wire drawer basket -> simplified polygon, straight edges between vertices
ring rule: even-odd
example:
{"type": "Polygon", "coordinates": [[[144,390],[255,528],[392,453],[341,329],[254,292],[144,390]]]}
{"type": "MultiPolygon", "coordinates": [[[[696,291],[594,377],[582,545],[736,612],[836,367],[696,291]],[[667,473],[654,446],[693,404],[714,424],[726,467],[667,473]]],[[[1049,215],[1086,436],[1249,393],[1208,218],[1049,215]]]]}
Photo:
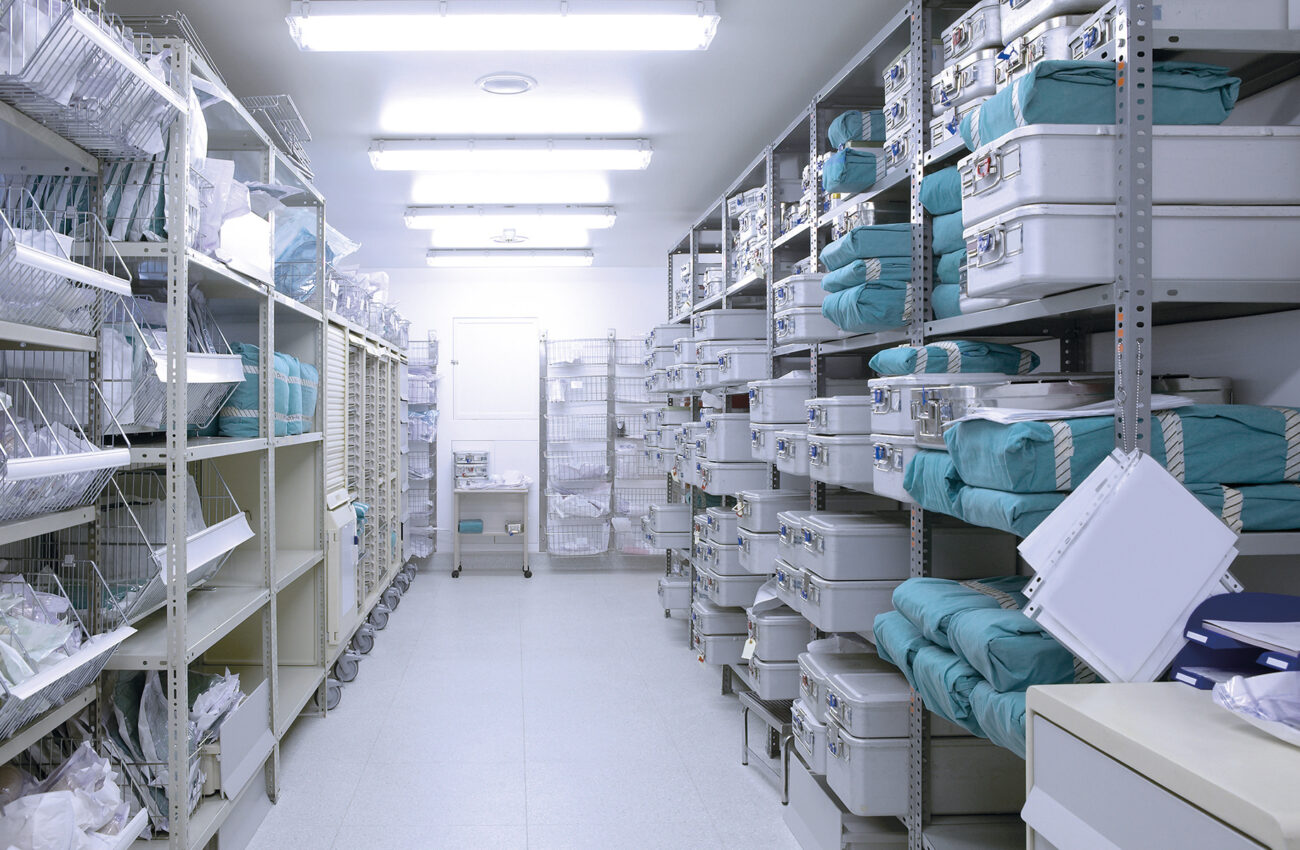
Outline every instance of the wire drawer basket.
{"type": "Polygon", "coordinates": [[[621,376],[615,378],[615,401],[622,403],[648,403],[650,394],[645,376],[621,376]]]}
{"type": "Polygon", "coordinates": [[[551,520],[547,525],[547,553],[553,557],[588,557],[600,555],[609,551],[611,534],[610,524],[607,520],[593,521],[563,522],[551,520]]]}
{"type": "Polygon", "coordinates": [[[545,452],[548,471],[548,480],[557,484],[608,481],[611,472],[606,452],[602,451],[567,451],[545,452]]]}
{"type": "MultiPolygon", "coordinates": [[[[622,443],[620,449],[616,454],[616,477],[621,480],[657,478],[663,476],[663,470],[653,463],[643,450],[622,450],[622,443]]],[[[635,446],[632,442],[627,446],[635,446]]]]}
{"type": "Polygon", "coordinates": [[[615,342],[615,362],[619,365],[638,366],[644,364],[647,346],[645,337],[618,338],[615,342]]]}
{"type": "Polygon", "coordinates": [[[553,378],[548,379],[548,401],[553,404],[606,402],[608,395],[608,378],[603,376],[580,376],[553,378]]]}
{"type": "MultiPolygon", "coordinates": [[[[165,472],[157,469],[132,469],[115,475],[101,509],[101,569],[125,616],[134,621],[165,603],[167,582],[166,545],[168,505],[165,472]]],[[[221,570],[235,548],[254,536],[246,514],[240,508],[214,462],[202,461],[189,464],[186,525],[186,582],[191,589],[204,583],[221,570]]]]}
{"type": "Polygon", "coordinates": [[[609,485],[584,488],[548,488],[546,494],[548,518],[554,520],[598,519],[609,515],[611,506],[609,485]]]}
{"type": "Polygon", "coordinates": [[[639,517],[647,514],[650,504],[661,504],[667,501],[667,487],[666,482],[662,481],[652,486],[648,482],[644,485],[632,486],[617,485],[614,489],[613,509],[618,514],[630,517],[639,517]]]}
{"type": "Polygon", "coordinates": [[[603,442],[607,440],[609,435],[609,418],[604,414],[572,414],[570,415],[547,415],[546,420],[548,442],[571,442],[592,441],[603,442]]]}
{"type": "Polygon", "coordinates": [[[587,339],[547,340],[547,367],[607,366],[609,362],[611,351],[611,339],[589,338],[587,339]]]}

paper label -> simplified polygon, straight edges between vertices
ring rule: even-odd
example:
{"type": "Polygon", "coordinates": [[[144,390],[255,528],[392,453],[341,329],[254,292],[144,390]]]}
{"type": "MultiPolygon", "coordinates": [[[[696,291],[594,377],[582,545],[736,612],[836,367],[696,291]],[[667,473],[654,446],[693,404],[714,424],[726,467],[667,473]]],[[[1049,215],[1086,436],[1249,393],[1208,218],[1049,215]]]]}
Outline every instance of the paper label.
{"type": "Polygon", "coordinates": [[[756,641],[753,637],[749,637],[743,646],[741,655],[742,659],[747,661],[752,658],[756,649],[756,641]]]}

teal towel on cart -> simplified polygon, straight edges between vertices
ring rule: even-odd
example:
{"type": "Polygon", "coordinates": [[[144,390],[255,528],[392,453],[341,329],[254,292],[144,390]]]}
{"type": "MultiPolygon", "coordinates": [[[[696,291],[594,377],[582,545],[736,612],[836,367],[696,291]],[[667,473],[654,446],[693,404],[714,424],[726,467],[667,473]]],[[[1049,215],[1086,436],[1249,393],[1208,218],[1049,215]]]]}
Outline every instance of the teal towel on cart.
{"type": "Polygon", "coordinates": [[[960,300],[960,286],[955,284],[941,284],[934,287],[931,294],[931,305],[936,319],[946,319],[961,315],[960,300]]]}
{"type": "Polygon", "coordinates": [[[1057,492],[1045,493],[1015,493],[971,486],[967,484],[960,491],[957,498],[958,517],[971,524],[1000,530],[1025,538],[1064,501],[1066,494],[1057,492]]]}
{"type": "Polygon", "coordinates": [[[828,140],[832,148],[839,149],[851,141],[883,142],[886,135],[884,113],[880,110],[865,111],[851,110],[840,114],[831,123],[827,132],[828,140]]]}
{"type": "Polygon", "coordinates": [[[458,531],[463,534],[482,534],[484,530],[484,524],[482,520],[478,519],[470,519],[466,520],[460,520],[458,524],[458,531]]]}
{"type": "Polygon", "coordinates": [[[1022,758],[1026,758],[1026,692],[1000,693],[987,682],[980,682],[971,690],[969,697],[973,716],[986,737],[994,744],[1014,752],[1022,758]]]}
{"type": "Polygon", "coordinates": [[[843,331],[853,333],[873,333],[903,327],[907,296],[907,283],[902,281],[879,281],[827,294],[822,302],[821,313],[843,331]]]}
{"type": "Polygon", "coordinates": [[[960,284],[961,266],[966,262],[966,253],[964,245],[962,249],[944,254],[939,259],[935,267],[935,274],[937,281],[941,284],[960,284]]]}
{"type": "Polygon", "coordinates": [[[1236,531],[1287,531],[1300,530],[1300,483],[1271,484],[1230,486],[1214,484],[1188,484],[1188,488],[1199,501],[1236,531]]]}
{"type": "Polygon", "coordinates": [[[962,207],[961,181],[959,167],[950,166],[939,171],[923,176],[920,192],[920,200],[924,208],[934,217],[961,211],[962,207]]]}
{"type": "Polygon", "coordinates": [[[953,649],[948,635],[948,628],[953,616],[962,611],[984,608],[1001,608],[1004,604],[1021,608],[1028,602],[1021,592],[1029,579],[1024,576],[1000,576],[969,582],[962,582],[937,578],[910,578],[896,587],[892,595],[894,607],[918,628],[927,640],[946,649],[953,649]]]}
{"type": "Polygon", "coordinates": [[[1031,686],[1070,683],[1075,680],[1075,657],[1033,620],[1018,610],[999,608],[982,608],[958,612],[951,617],[947,627],[947,635],[954,652],[969,664],[999,692],[1023,690],[1031,686]]]}
{"type": "Polygon", "coordinates": [[[916,653],[921,649],[932,644],[924,638],[919,629],[898,611],[887,611],[876,616],[873,625],[873,634],[879,658],[899,668],[914,689],[915,685],[912,674],[912,666],[916,653]]]}
{"type": "MultiPolygon", "coordinates": [[[[1151,436],[1151,456],[1167,468],[1178,480],[1205,483],[1266,484],[1300,481],[1300,410],[1246,405],[1193,405],[1155,413],[1151,436]]],[[[1079,485],[1114,448],[1114,417],[1107,416],[1048,421],[1022,422],[1006,425],[984,420],[959,421],[946,432],[945,439],[962,480],[972,486],[1022,493],[1068,491],[1079,485]]]]}
{"type": "Polygon", "coordinates": [[[824,162],[822,170],[822,189],[829,194],[854,194],[863,192],[872,187],[885,172],[885,160],[872,151],[854,148],[846,148],[833,154],[824,162]]]}
{"type": "Polygon", "coordinates": [[[901,346],[879,352],[873,356],[869,364],[871,369],[881,376],[897,376],[924,373],[979,372],[1014,375],[1031,373],[1040,363],[1040,357],[1027,350],[1002,344],[966,341],[956,341],[951,343],[933,344],[923,347],[901,346]]]}
{"type": "Polygon", "coordinates": [[[911,225],[907,223],[867,225],[856,228],[828,245],[821,251],[820,260],[831,272],[852,264],[853,260],[862,259],[892,257],[908,258],[910,263],[911,251],[911,225]]]}
{"type": "Polygon", "coordinates": [[[965,486],[958,474],[949,454],[942,451],[921,450],[917,452],[905,470],[904,487],[923,509],[959,518],[959,496],[965,486]]]}
{"type": "Polygon", "coordinates": [[[826,274],[822,280],[822,289],[827,292],[836,292],[864,284],[882,280],[908,281],[911,277],[911,257],[884,257],[878,258],[858,259],[841,268],[826,274]]]}
{"type": "MultiPolygon", "coordinates": [[[[1051,60],[1038,63],[1031,71],[981,104],[963,119],[960,130],[969,151],[1028,124],[1113,124],[1116,120],[1116,63],[1110,62],[1051,60]]],[[[1153,67],[1152,120],[1156,125],[1222,124],[1235,106],[1241,81],[1229,75],[1226,68],[1187,62],[1156,62],[1153,67]]]]}
{"type": "Polygon", "coordinates": [[[963,235],[964,227],[962,213],[960,211],[934,217],[932,231],[932,250],[935,255],[942,255],[964,250],[966,245],[963,235]]]}

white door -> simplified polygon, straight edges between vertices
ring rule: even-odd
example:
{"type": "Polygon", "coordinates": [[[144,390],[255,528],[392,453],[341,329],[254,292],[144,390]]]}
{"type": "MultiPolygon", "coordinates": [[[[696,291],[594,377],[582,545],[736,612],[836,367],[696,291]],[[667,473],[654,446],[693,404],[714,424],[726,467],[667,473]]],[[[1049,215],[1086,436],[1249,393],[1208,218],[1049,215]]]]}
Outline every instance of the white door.
{"type": "Polygon", "coordinates": [[[453,322],[453,354],[454,382],[453,417],[459,420],[536,420],[538,414],[539,366],[538,327],[536,318],[489,319],[485,318],[455,318],[453,322]]]}

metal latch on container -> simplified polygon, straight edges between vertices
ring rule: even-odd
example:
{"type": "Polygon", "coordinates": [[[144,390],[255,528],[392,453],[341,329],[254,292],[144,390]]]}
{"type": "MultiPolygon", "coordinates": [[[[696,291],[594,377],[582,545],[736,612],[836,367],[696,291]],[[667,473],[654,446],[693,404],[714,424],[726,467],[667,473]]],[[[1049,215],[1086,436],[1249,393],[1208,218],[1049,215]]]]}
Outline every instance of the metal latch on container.
{"type": "Polygon", "coordinates": [[[806,529],[804,530],[804,548],[810,551],[817,552],[824,552],[824,538],[819,534],[806,529]]]}
{"type": "Polygon", "coordinates": [[[825,446],[817,443],[809,443],[809,460],[811,465],[822,466],[828,463],[828,452],[825,446]]]}
{"type": "Polygon", "coordinates": [[[884,471],[895,469],[902,470],[902,453],[889,444],[877,443],[874,447],[874,468],[884,471]]]}

